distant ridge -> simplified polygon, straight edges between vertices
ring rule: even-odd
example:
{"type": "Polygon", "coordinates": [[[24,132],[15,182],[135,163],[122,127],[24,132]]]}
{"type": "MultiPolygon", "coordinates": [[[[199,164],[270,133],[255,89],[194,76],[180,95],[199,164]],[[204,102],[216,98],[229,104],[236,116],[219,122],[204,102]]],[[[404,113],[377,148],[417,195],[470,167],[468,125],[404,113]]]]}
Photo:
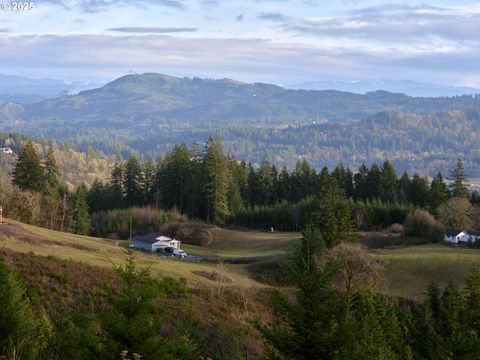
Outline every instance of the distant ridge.
{"type": "Polygon", "coordinates": [[[480,89],[468,87],[444,86],[446,85],[431,84],[405,80],[399,81],[390,81],[386,80],[368,81],[364,80],[358,81],[325,80],[326,81],[316,81],[308,82],[286,86],[286,88],[291,89],[318,90],[336,90],[354,93],[363,94],[380,90],[396,93],[402,93],[410,96],[433,97],[458,96],[468,94],[480,94],[480,89]]]}

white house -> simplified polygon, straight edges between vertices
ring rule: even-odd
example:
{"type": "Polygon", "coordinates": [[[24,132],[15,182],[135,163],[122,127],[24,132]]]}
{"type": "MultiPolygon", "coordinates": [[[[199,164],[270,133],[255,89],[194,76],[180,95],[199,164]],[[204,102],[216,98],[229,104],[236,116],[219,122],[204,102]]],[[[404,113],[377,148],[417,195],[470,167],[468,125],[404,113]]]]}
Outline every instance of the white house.
{"type": "Polygon", "coordinates": [[[467,244],[469,241],[474,242],[480,240],[480,232],[472,231],[463,231],[459,229],[451,228],[445,228],[445,241],[457,244],[467,244]]]}
{"type": "Polygon", "coordinates": [[[156,233],[152,233],[142,236],[137,236],[133,238],[132,243],[135,248],[147,251],[156,252],[160,250],[158,249],[172,248],[176,249],[180,249],[181,242],[178,240],[172,239],[168,237],[164,236],[157,237],[156,233]]]}
{"type": "Polygon", "coordinates": [[[9,147],[1,147],[0,149],[0,153],[12,155],[13,154],[13,150],[9,147]]]}

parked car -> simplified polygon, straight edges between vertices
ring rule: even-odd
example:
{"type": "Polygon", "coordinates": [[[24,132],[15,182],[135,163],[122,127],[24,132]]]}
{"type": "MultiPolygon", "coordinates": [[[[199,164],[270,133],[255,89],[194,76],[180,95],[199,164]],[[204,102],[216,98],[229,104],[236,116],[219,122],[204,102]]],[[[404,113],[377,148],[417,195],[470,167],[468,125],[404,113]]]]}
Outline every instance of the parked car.
{"type": "Polygon", "coordinates": [[[184,258],[188,257],[187,256],[187,253],[183,250],[178,249],[174,249],[173,251],[173,255],[177,257],[184,258]]]}

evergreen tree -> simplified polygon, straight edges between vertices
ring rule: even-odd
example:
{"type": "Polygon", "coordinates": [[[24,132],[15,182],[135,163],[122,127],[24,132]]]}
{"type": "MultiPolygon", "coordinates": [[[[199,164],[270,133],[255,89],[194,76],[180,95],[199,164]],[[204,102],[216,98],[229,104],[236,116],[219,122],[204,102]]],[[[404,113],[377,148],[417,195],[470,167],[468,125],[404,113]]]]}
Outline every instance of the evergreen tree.
{"type": "Polygon", "coordinates": [[[222,223],[229,212],[227,195],[228,189],[228,171],[227,160],[224,154],[222,145],[219,139],[210,138],[207,143],[205,154],[203,160],[203,165],[205,173],[205,191],[208,209],[208,219],[214,223],[222,223]]]}
{"type": "Polygon", "coordinates": [[[124,179],[124,183],[123,187],[125,192],[125,205],[128,207],[132,207],[139,206],[143,205],[143,201],[144,197],[143,192],[143,175],[141,167],[136,157],[132,156],[127,161],[125,167],[124,179]]]}
{"type": "Polygon", "coordinates": [[[86,186],[82,183],[76,190],[73,195],[72,208],[74,228],[75,234],[88,235],[90,230],[90,222],[88,205],[87,200],[87,190],[86,186]]]}
{"type": "Polygon", "coordinates": [[[266,327],[261,326],[260,330],[267,341],[266,357],[273,359],[328,359],[333,358],[338,345],[341,340],[335,338],[337,304],[333,290],[330,286],[331,277],[334,272],[329,269],[319,269],[317,260],[322,251],[324,244],[321,233],[313,227],[307,227],[300,243],[293,254],[292,265],[293,282],[298,286],[297,302],[292,303],[279,294],[275,294],[273,306],[276,321],[266,327]]]}
{"type": "Polygon", "coordinates": [[[160,186],[162,194],[164,206],[168,208],[177,208],[181,213],[185,212],[190,203],[189,195],[195,195],[191,193],[193,164],[189,157],[191,157],[185,144],[180,145],[182,146],[175,146],[171,152],[166,154],[165,158],[162,160],[161,177],[160,186]]]}
{"type": "Polygon", "coordinates": [[[58,191],[59,183],[59,178],[60,174],[59,171],[54,154],[55,150],[53,142],[51,142],[49,149],[46,156],[45,163],[44,174],[45,172],[45,192],[52,194],[58,191]]]}
{"type": "Polygon", "coordinates": [[[452,197],[460,197],[469,198],[469,192],[465,184],[467,180],[464,169],[464,165],[461,159],[458,160],[454,168],[450,172],[450,179],[453,180],[453,184],[451,186],[451,193],[452,197]]]}
{"type": "Polygon", "coordinates": [[[380,199],[381,195],[382,173],[378,165],[374,163],[371,167],[368,172],[367,181],[367,199],[380,199]]]}
{"type": "Polygon", "coordinates": [[[39,157],[33,146],[32,142],[28,141],[22,148],[17,159],[13,173],[13,183],[18,186],[23,190],[43,191],[45,187],[43,172],[39,157]]]}
{"type": "Polygon", "coordinates": [[[438,208],[441,204],[447,200],[448,196],[448,192],[447,187],[440,172],[439,171],[432,181],[430,187],[430,196],[429,194],[430,202],[430,206],[431,212],[435,214],[438,208]]]}
{"type": "Polygon", "coordinates": [[[383,165],[381,171],[380,193],[382,201],[392,203],[397,201],[397,195],[398,179],[396,171],[394,165],[390,161],[386,160],[383,165]]]}
{"type": "Polygon", "coordinates": [[[110,199],[111,208],[115,209],[119,209],[124,207],[124,169],[123,162],[117,154],[115,161],[111,174],[108,187],[109,187],[110,199]]]}
{"type": "Polygon", "coordinates": [[[156,173],[156,169],[155,164],[151,158],[152,157],[148,157],[146,161],[143,164],[142,169],[143,177],[142,192],[144,195],[144,203],[148,205],[154,205],[155,203],[156,173]]]}
{"type": "Polygon", "coordinates": [[[354,232],[353,230],[350,204],[346,199],[343,192],[334,179],[331,179],[324,184],[322,191],[318,197],[314,200],[311,218],[310,221],[312,225],[318,228],[322,235],[324,242],[327,247],[332,247],[341,242],[353,239],[354,232]]]}
{"type": "Polygon", "coordinates": [[[0,357],[4,357],[7,359],[13,359],[26,360],[35,359],[37,354],[37,344],[39,344],[41,339],[41,334],[38,334],[33,312],[29,302],[26,296],[26,292],[24,288],[20,283],[16,273],[9,270],[6,264],[2,254],[0,254],[0,305],[2,310],[0,312],[0,357]]]}
{"type": "Polygon", "coordinates": [[[367,180],[369,171],[365,164],[362,164],[359,169],[359,170],[354,176],[355,194],[355,198],[356,200],[360,199],[365,200],[368,198],[368,185],[367,180]]]}
{"type": "Polygon", "coordinates": [[[398,185],[398,189],[397,193],[398,201],[405,203],[410,202],[410,193],[411,181],[409,176],[407,172],[405,171],[400,179],[399,178],[398,185]]]}
{"type": "Polygon", "coordinates": [[[409,192],[409,201],[413,204],[420,207],[427,207],[429,203],[429,198],[430,188],[427,177],[422,177],[417,173],[415,173],[411,182],[409,192]]]}
{"type": "Polygon", "coordinates": [[[88,190],[87,197],[87,203],[89,208],[89,212],[93,214],[101,211],[105,211],[110,209],[110,200],[108,190],[103,183],[96,179],[92,185],[92,187],[88,190]]]}

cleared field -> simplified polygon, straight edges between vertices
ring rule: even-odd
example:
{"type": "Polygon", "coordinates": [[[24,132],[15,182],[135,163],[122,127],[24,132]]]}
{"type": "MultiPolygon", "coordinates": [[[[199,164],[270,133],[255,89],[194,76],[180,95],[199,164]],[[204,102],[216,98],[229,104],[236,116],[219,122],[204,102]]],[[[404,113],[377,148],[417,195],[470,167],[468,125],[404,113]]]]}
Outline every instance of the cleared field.
{"type": "Polygon", "coordinates": [[[195,255],[225,258],[254,257],[276,256],[285,254],[288,250],[293,242],[300,239],[301,235],[296,233],[242,231],[237,231],[218,228],[211,229],[214,240],[211,245],[204,247],[183,244],[182,246],[187,252],[195,255]]]}
{"type": "Polygon", "coordinates": [[[384,288],[384,291],[393,295],[415,297],[422,296],[429,282],[433,281],[444,287],[451,281],[461,283],[471,270],[480,268],[480,250],[474,249],[453,248],[439,244],[431,244],[394,249],[376,251],[376,254],[379,258],[387,261],[386,271],[387,283],[384,288]]]}
{"type": "MultiPolygon", "coordinates": [[[[10,221],[11,225],[1,225],[0,235],[8,229],[14,229],[15,225],[26,231],[15,236],[0,236],[0,246],[19,252],[31,252],[44,256],[52,255],[64,259],[69,259],[97,266],[110,268],[123,262],[126,253],[124,248],[115,245],[114,241],[65,233],[45,229],[10,221]]],[[[244,273],[231,271],[219,265],[199,263],[195,263],[156,256],[137,252],[137,263],[142,266],[151,266],[152,276],[159,276],[182,277],[187,279],[190,286],[214,286],[264,287],[265,286],[249,278],[244,273]],[[198,275],[193,274],[193,271],[217,271],[224,274],[233,281],[227,284],[215,282],[198,275]]]]}

